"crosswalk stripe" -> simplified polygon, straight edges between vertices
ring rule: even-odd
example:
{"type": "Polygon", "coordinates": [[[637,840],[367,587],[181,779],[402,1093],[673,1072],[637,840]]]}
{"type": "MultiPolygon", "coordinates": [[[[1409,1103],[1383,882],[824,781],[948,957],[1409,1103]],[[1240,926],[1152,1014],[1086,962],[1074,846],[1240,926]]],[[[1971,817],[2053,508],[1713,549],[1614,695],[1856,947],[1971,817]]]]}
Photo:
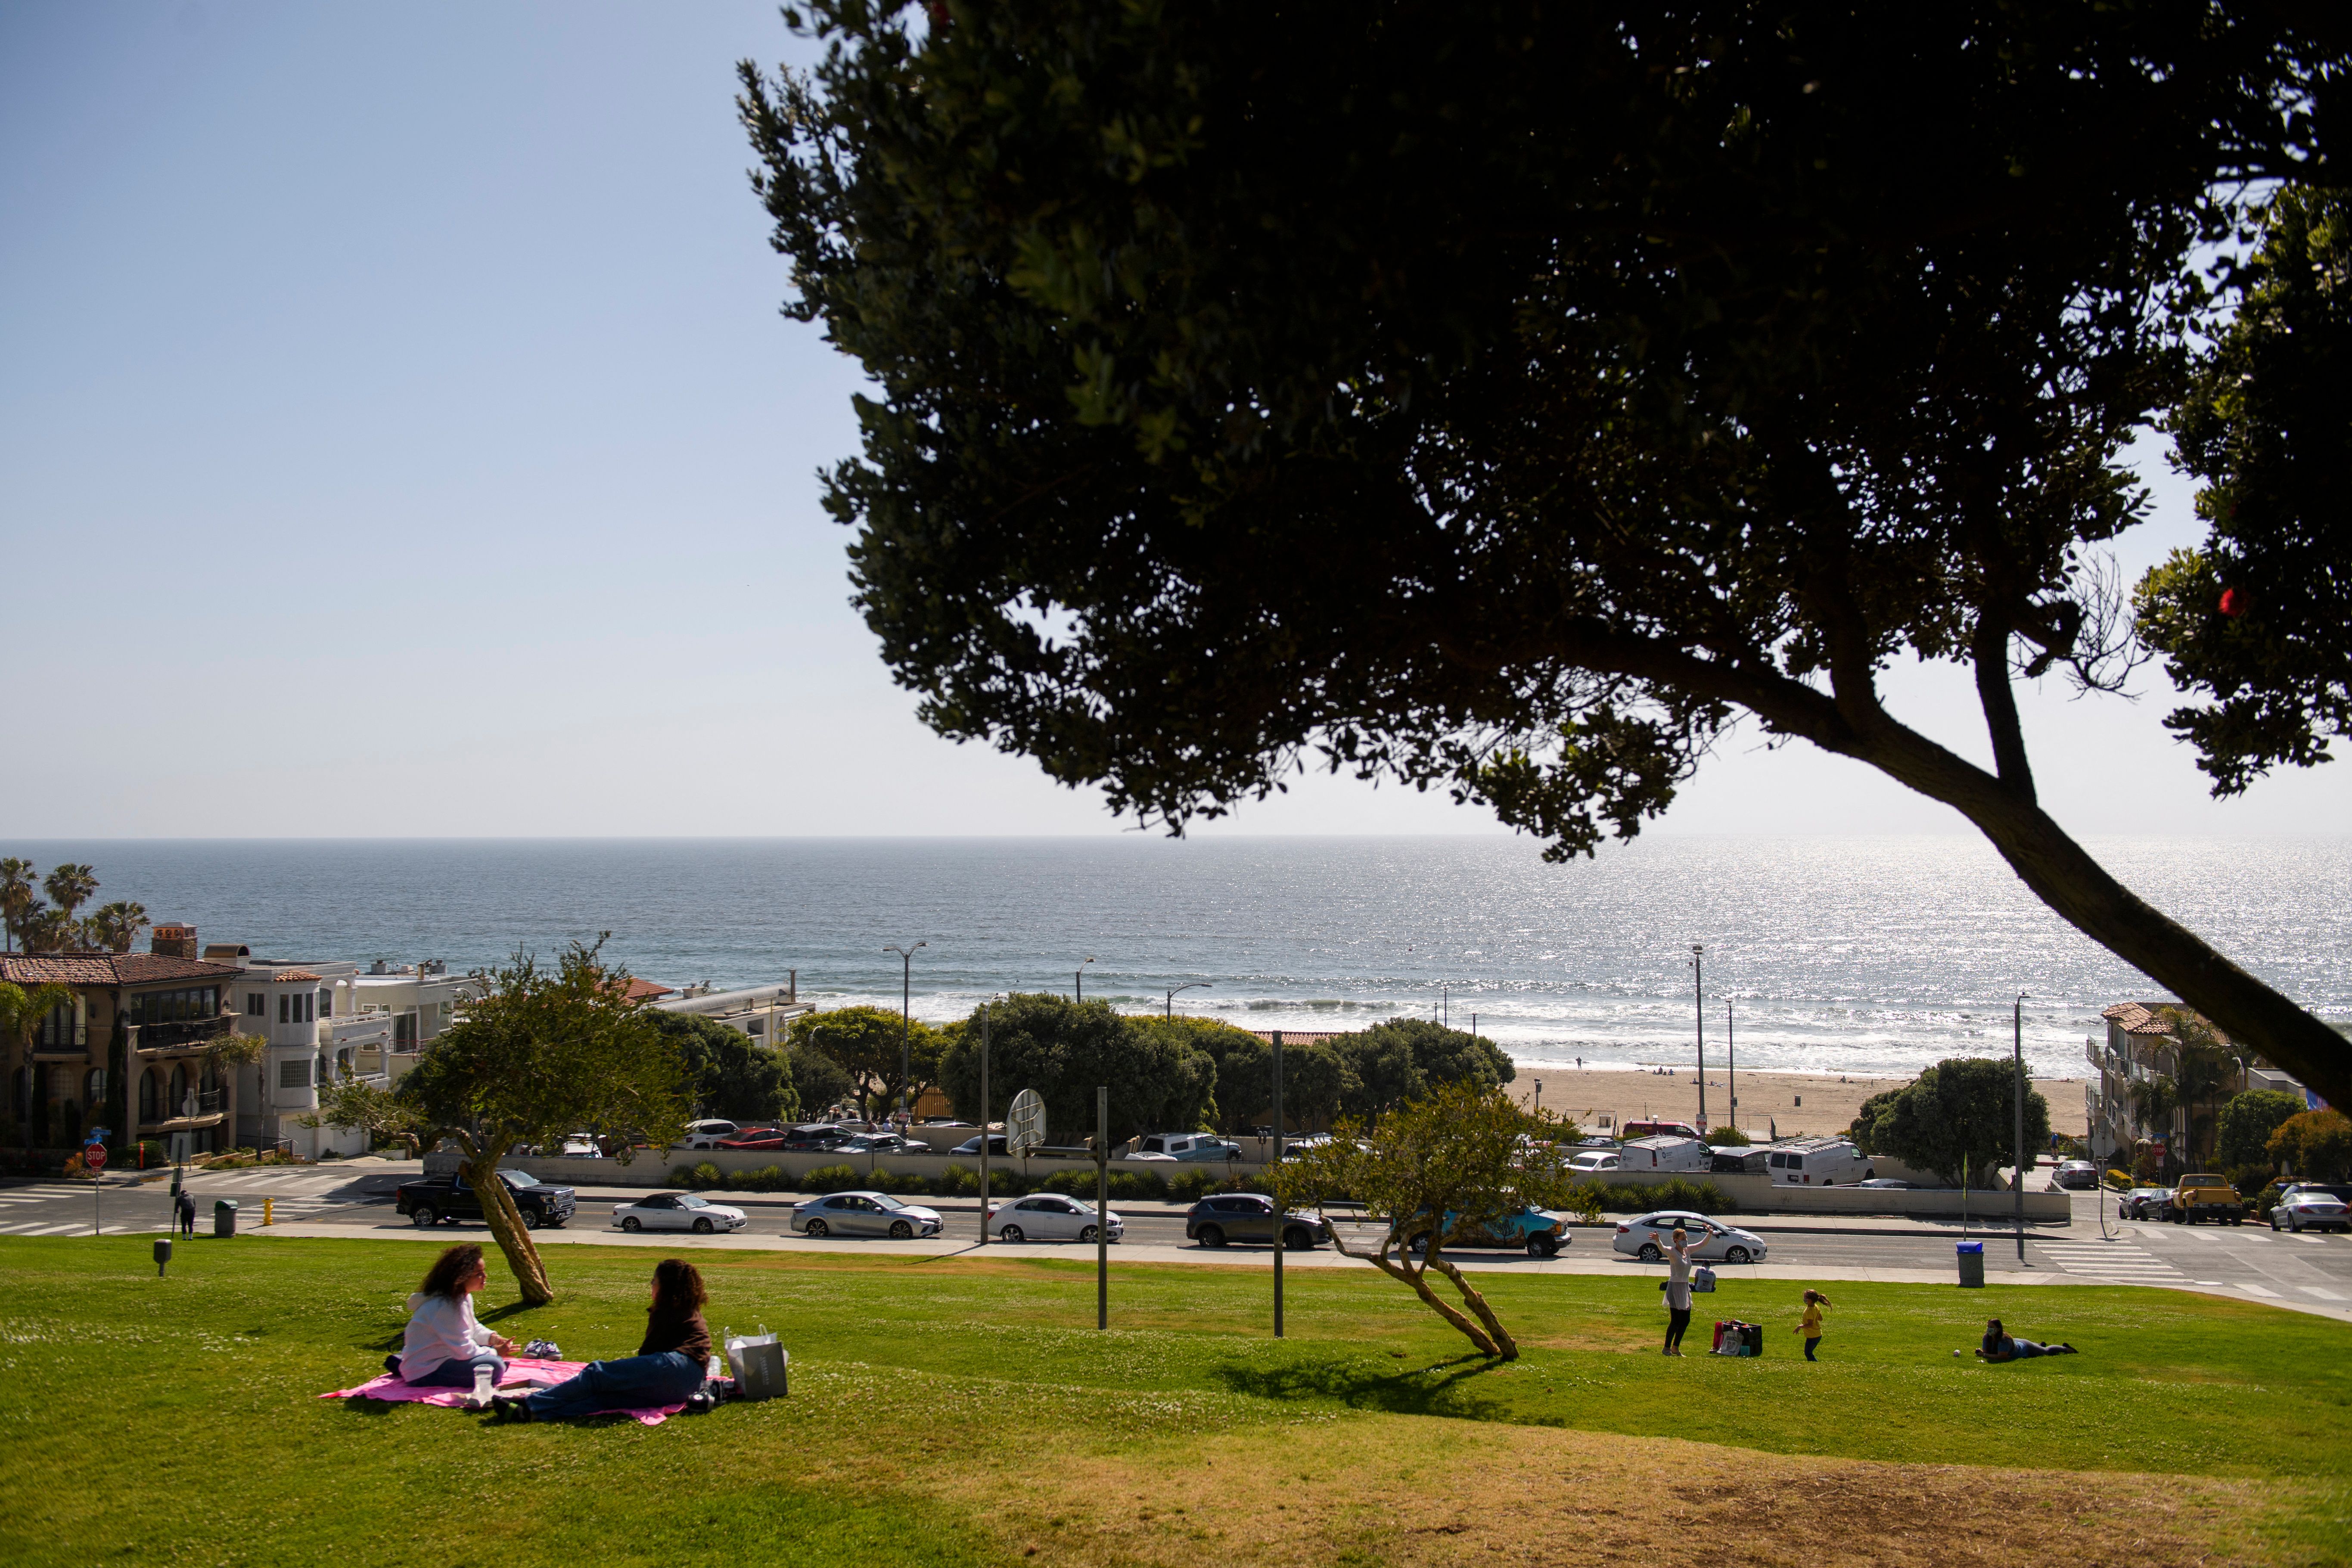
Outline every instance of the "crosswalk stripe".
{"type": "Polygon", "coordinates": [[[2319,1300],[2329,1301],[2342,1301],[2347,1299],[2338,1293],[2315,1286],[2305,1286],[2300,1288],[2306,1293],[2319,1300]]]}
{"type": "Polygon", "coordinates": [[[2241,1282],[2236,1288],[2248,1294],[2269,1299],[2276,1299],[2277,1292],[2263,1285],[2252,1282],[2241,1282]]]}

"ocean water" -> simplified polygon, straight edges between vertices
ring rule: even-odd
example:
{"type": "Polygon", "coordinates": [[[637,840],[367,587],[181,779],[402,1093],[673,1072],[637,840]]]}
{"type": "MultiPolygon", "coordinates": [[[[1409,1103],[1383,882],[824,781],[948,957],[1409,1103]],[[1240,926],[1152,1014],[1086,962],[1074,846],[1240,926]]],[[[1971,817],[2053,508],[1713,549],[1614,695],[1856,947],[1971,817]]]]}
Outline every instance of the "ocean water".
{"type": "MultiPolygon", "coordinates": [[[[899,1004],[902,964],[885,946],[925,942],[911,966],[913,1012],[932,1020],[961,1016],[992,992],[1073,987],[1131,1009],[1164,1006],[1166,987],[1204,981],[1176,1006],[1255,1028],[1347,1029],[1403,1014],[1473,1023],[1524,1065],[1688,1063],[1695,1043],[1691,944],[1703,945],[1708,1058],[1719,1060],[1728,1005],[1742,1067],[1889,1075],[1947,1057],[2009,1049],[2011,998],[2025,991],[2025,1050],[2035,1072],[2078,1077],[2102,1005],[2165,993],[2044,910],[1980,840],[1961,837],[1835,839],[1651,837],[1568,866],[1545,866],[1534,842],[1513,837],[1169,839],[1141,836],[1029,839],[4,841],[0,854],[94,864],[105,900],[136,898],[154,919],[194,921],[203,941],[244,940],[262,957],[448,962],[456,971],[611,931],[608,955],[661,983],[766,984],[796,968],[804,1000],[899,1004]]],[[[2121,879],[2284,991],[2334,1018],[2352,1014],[2352,837],[2287,839],[2108,839],[2090,847],[2121,879]]]]}

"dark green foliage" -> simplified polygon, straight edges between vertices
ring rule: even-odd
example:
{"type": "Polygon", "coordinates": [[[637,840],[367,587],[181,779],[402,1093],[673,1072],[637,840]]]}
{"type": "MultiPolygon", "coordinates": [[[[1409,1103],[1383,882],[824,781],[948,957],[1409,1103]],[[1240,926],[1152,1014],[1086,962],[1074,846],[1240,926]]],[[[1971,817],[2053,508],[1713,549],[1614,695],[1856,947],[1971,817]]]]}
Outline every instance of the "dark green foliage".
{"type": "Polygon", "coordinates": [[[2221,1110],[2216,1154],[2220,1163],[2231,1171],[2267,1163],[2266,1146],[2274,1130],[2306,1108],[2301,1097],[2282,1091],[2255,1089],[2244,1091],[2233,1097],[2221,1110]]]}
{"type": "Polygon", "coordinates": [[[779,1165],[770,1165],[751,1171],[730,1173],[725,1184],[731,1191],[769,1192],[788,1192],[797,1190],[793,1177],[779,1165]]]}
{"type": "Polygon", "coordinates": [[[1224,1186],[1226,1178],[1223,1169],[1213,1169],[1203,1163],[1180,1166],[1165,1178],[1165,1195],[1169,1201],[1189,1205],[1224,1186]]]}
{"type": "Polygon", "coordinates": [[[1659,1209],[1675,1209],[1714,1215],[1736,1212],[1737,1207],[1711,1180],[1694,1183],[1678,1176],[1656,1185],[1606,1184],[1590,1178],[1572,1186],[1566,1207],[1580,1211],[1635,1214],[1659,1209]]]}
{"type": "Polygon", "coordinates": [[[844,1163],[816,1168],[801,1177],[798,1185],[800,1191],[814,1194],[827,1194],[869,1187],[868,1173],[844,1163]]]}
{"type": "MultiPolygon", "coordinates": [[[[934,1174],[930,1183],[930,1192],[940,1196],[975,1196],[979,1190],[978,1175],[975,1169],[958,1163],[951,1163],[934,1174]]],[[[991,1187],[997,1185],[992,1179],[991,1187]]]]}
{"type": "Polygon", "coordinates": [[[941,1063],[941,1082],[960,1115],[983,1124],[1003,1120],[1014,1094],[1034,1088],[1046,1102],[1049,1142],[1074,1146],[1095,1132],[1097,1086],[1109,1087],[1110,1137],[1115,1144],[1139,1133],[1197,1129],[1214,1103],[1215,1063],[1185,1037],[1157,1026],[1155,1021],[1126,1018],[1101,1001],[1079,1004],[1055,994],[1021,994],[994,1005],[992,1029],[991,1106],[983,1116],[978,1104],[981,1021],[976,1014],[947,1047],[941,1063]]]}
{"type": "Polygon", "coordinates": [[[792,1040],[795,1051],[812,1049],[845,1073],[867,1116],[880,1118],[898,1104],[902,1089],[908,1091],[909,1102],[936,1083],[942,1037],[939,1031],[896,1010],[855,1005],[804,1016],[793,1025],[792,1040]]]}
{"type": "Polygon", "coordinates": [[[850,1074],[818,1047],[797,1045],[790,1050],[788,1067],[799,1113],[814,1114],[826,1108],[852,1099],[856,1089],[850,1074]]]}
{"type": "MultiPolygon", "coordinates": [[[[1873,1096],[1872,1105],[1885,1100],[1872,1125],[1870,1152],[1888,1155],[1958,1185],[1965,1171],[1970,1186],[1989,1186],[1995,1170],[2014,1161],[2016,1068],[2011,1060],[1986,1058],[1947,1058],[1891,1096],[1873,1096]]],[[[2029,1157],[2048,1144],[2049,1117],[2045,1098],[2029,1087],[2024,1097],[2024,1146],[2029,1157]]]]}
{"type": "MultiPolygon", "coordinates": [[[[2227,312],[2201,269],[2254,192],[2337,184],[2329,144],[2352,52],[2324,8],[2179,4],[1913,6],[1701,0],[1633,7],[1038,4],[973,8],[910,34],[905,10],[820,0],[809,21],[834,47],[812,77],[771,84],[746,67],[742,109],[794,300],[873,380],[858,408],[862,451],[827,474],[827,509],[849,525],[856,603],[927,724],[1013,752],[1143,820],[1178,826],[1276,791],[1301,760],[1480,801],[1564,858],[1639,831],[1737,721],[1862,762],[1966,815],[2052,908],[2328,1094],[2352,1100],[2352,1055],[2315,1019],[2122,889],[2040,807],[2013,689],[2018,673],[2115,686],[2133,647],[2103,547],[2147,508],[2126,447],[2184,393],[2198,336],[2227,312]],[[1912,657],[1968,671],[1992,744],[1987,767],[1889,713],[1878,673],[1912,657]]],[[[2310,644],[2291,698],[2342,690],[2343,575],[2328,613],[2283,622],[2310,644]]],[[[2326,412],[2301,470],[2323,495],[2345,435],[2326,412]]],[[[2334,374],[2343,353],[2323,348],[2284,390],[2334,374]]]]}
{"type": "Polygon", "coordinates": [[[897,1171],[882,1168],[869,1173],[863,1184],[867,1189],[894,1194],[924,1194],[932,1191],[932,1184],[929,1176],[919,1172],[897,1171]]]}
{"type": "Polygon", "coordinates": [[[1714,1147],[1748,1147],[1753,1142],[1738,1128],[1726,1124],[1709,1130],[1703,1141],[1714,1147]]]}
{"type": "Polygon", "coordinates": [[[692,1165],[681,1164],[672,1168],[669,1178],[670,1184],[677,1187],[698,1191],[725,1187],[730,1184],[729,1176],[712,1163],[706,1161],[692,1165]]]}
{"type": "Polygon", "coordinates": [[[2273,765],[2308,766],[2329,757],[2328,740],[2352,734],[2352,656],[2347,656],[2347,627],[2352,626],[2352,528],[2347,528],[2342,479],[2352,456],[2352,197],[2342,190],[2284,189],[2264,212],[2260,244],[2239,276],[2245,295],[2172,421],[2180,468],[2205,483],[2196,503],[2209,533],[2201,549],[2178,552],[2140,581],[2137,603],[2141,635],[2166,656],[2172,683],[2201,703],[2175,710],[2164,722],[2196,747],[2217,795],[2237,795],[2273,765]]]}
{"type": "Polygon", "coordinates": [[[1878,1118],[1891,1107],[1903,1091],[1900,1088],[1883,1091],[1866,1099],[1863,1103],[1856,1117],[1849,1123],[1848,1134],[1861,1152],[1868,1156],[1880,1152],[1874,1143],[1878,1118]]]}
{"type": "Polygon", "coordinates": [[[698,1116],[726,1118],[744,1124],[795,1119],[800,1103],[783,1058],[756,1044],[742,1033],[704,1016],[656,1011],[650,1014],[661,1034],[674,1044],[685,1065],[698,1116]]]}

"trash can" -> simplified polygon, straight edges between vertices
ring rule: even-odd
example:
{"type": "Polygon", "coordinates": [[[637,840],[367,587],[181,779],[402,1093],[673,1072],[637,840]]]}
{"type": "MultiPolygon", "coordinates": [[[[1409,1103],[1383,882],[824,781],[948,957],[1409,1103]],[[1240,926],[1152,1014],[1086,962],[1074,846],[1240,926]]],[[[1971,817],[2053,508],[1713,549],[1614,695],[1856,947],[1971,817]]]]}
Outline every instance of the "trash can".
{"type": "Polygon", "coordinates": [[[236,1219],[238,1205],[235,1200],[216,1199],[213,1205],[214,1233],[216,1237],[233,1237],[236,1233],[236,1219]]]}
{"type": "Polygon", "coordinates": [[[1981,1288],[1985,1285],[1984,1243],[1970,1241],[1958,1244],[1958,1285],[1962,1288],[1981,1288]]]}

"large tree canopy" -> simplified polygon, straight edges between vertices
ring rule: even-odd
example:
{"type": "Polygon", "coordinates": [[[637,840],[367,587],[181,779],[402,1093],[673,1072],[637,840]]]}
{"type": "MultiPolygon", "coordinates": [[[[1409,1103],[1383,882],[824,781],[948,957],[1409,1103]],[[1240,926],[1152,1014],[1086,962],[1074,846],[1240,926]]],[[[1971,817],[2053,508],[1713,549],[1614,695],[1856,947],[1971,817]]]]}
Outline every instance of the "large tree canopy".
{"type": "Polygon", "coordinates": [[[827,475],[828,506],[861,531],[852,550],[857,604],[934,729],[1033,756],[1055,777],[1171,827],[1273,790],[1307,759],[1485,802],[1565,858],[1658,814],[1726,726],[1740,721],[1863,761],[1969,816],[2036,893],[2078,927],[2334,1098],[2352,1096],[2344,1040],[2110,878],[2038,805],[2012,683],[2054,671],[2112,685],[2129,626],[2100,551],[2145,505],[2121,449],[2181,397],[2216,301],[2196,263],[2243,217],[2242,192],[2326,184],[2347,97],[2347,38],[2326,8],[2180,0],[1856,7],[1818,0],[1664,4],[988,4],[818,0],[805,20],[833,46],[813,77],[770,79],[746,66],[743,107],[795,300],[879,384],[858,406],[865,450],[827,475]],[[1881,702],[1880,672],[1911,656],[1972,671],[1993,758],[1982,767],[1903,722],[1881,702]]]}

